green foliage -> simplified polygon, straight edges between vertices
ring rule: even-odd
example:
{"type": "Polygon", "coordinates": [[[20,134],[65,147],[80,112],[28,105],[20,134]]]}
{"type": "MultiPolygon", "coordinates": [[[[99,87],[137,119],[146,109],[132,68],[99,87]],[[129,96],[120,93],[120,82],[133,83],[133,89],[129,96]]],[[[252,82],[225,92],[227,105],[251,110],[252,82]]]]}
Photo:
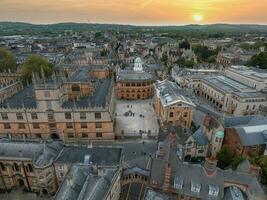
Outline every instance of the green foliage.
{"type": "Polygon", "coordinates": [[[100,53],[101,56],[104,57],[108,55],[109,54],[109,50],[105,49],[103,49],[100,53]]]}
{"type": "Polygon", "coordinates": [[[234,169],[236,169],[240,163],[244,161],[246,158],[240,155],[238,155],[233,158],[232,167],[234,169]]]}
{"type": "Polygon", "coordinates": [[[167,53],[165,53],[162,55],[161,61],[166,67],[168,62],[168,57],[167,53]]]}
{"type": "Polygon", "coordinates": [[[267,52],[263,52],[257,55],[254,55],[247,63],[248,66],[258,66],[263,69],[267,69],[267,52]]]}
{"type": "Polygon", "coordinates": [[[192,61],[188,61],[183,58],[181,58],[177,60],[176,63],[178,66],[186,68],[193,68],[194,66],[194,62],[192,61]]]}
{"type": "Polygon", "coordinates": [[[46,59],[40,56],[36,55],[29,55],[27,59],[25,61],[22,66],[22,80],[25,85],[27,82],[31,82],[32,74],[32,72],[39,73],[40,77],[41,76],[42,68],[45,76],[45,77],[49,77],[52,73],[54,69],[54,68],[53,64],[49,63],[46,59]]]}
{"type": "Polygon", "coordinates": [[[194,51],[197,56],[199,61],[202,62],[214,62],[216,59],[216,57],[218,53],[219,49],[213,51],[208,49],[208,47],[199,45],[198,45],[194,47],[194,51]]]}
{"type": "Polygon", "coordinates": [[[14,55],[10,52],[5,49],[1,48],[0,49],[0,72],[7,71],[8,71],[9,68],[11,71],[15,71],[17,67],[16,64],[16,59],[14,55]]]}
{"type": "Polygon", "coordinates": [[[194,163],[204,161],[205,159],[205,157],[197,156],[199,157],[192,157],[190,161],[194,163]]]}
{"type": "Polygon", "coordinates": [[[192,120],[191,125],[191,129],[193,133],[198,129],[198,128],[194,122],[192,120]]]}
{"type": "Polygon", "coordinates": [[[230,151],[227,145],[223,146],[221,150],[217,155],[218,163],[218,167],[223,169],[231,165],[232,161],[232,156],[230,151]]]}
{"type": "Polygon", "coordinates": [[[261,167],[261,181],[263,184],[267,184],[267,156],[265,155],[261,155],[263,156],[251,156],[250,160],[251,164],[257,165],[261,167]]]}
{"type": "Polygon", "coordinates": [[[186,40],[184,41],[183,41],[179,44],[179,48],[182,49],[190,49],[190,45],[191,46],[189,42],[186,40]]]}

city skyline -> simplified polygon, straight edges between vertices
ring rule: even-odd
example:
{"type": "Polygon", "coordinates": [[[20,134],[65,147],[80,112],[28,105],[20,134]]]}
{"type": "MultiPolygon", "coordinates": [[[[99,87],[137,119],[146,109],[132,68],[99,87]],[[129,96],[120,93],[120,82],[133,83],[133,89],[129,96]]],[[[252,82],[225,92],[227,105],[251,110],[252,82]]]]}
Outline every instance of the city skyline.
{"type": "Polygon", "coordinates": [[[198,0],[168,0],[164,1],[156,0],[111,0],[113,1],[95,0],[61,0],[55,1],[49,0],[45,1],[37,0],[26,0],[22,2],[18,0],[2,0],[0,3],[0,21],[12,21],[27,22],[37,24],[47,24],[65,22],[98,23],[113,24],[151,25],[174,25],[197,24],[231,23],[232,24],[267,24],[267,15],[265,11],[267,10],[267,0],[256,0],[252,2],[251,0],[198,0]]]}

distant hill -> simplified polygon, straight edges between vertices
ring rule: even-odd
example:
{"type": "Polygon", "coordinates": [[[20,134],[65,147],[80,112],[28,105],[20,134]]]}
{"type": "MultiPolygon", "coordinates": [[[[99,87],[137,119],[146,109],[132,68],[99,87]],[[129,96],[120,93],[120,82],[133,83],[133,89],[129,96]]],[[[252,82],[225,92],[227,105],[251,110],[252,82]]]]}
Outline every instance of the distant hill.
{"type": "Polygon", "coordinates": [[[150,31],[165,32],[169,31],[188,32],[204,32],[208,33],[212,32],[225,33],[267,33],[267,25],[254,25],[250,24],[244,25],[220,24],[204,25],[196,25],[174,26],[137,26],[127,25],[105,24],[98,24],[76,23],[63,23],[43,25],[32,24],[28,23],[14,22],[0,22],[0,35],[20,35],[27,34],[53,33],[57,33],[65,31],[82,31],[80,32],[89,31],[101,31],[105,30],[124,31],[150,31]]]}

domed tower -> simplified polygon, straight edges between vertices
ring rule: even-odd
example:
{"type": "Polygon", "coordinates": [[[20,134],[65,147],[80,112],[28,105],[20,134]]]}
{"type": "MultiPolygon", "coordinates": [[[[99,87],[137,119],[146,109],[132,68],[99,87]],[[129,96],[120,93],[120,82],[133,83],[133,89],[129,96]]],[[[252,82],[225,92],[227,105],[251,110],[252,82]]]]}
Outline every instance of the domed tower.
{"type": "Polygon", "coordinates": [[[134,71],[140,71],[138,72],[143,71],[143,63],[140,57],[137,57],[134,62],[134,71]]]}
{"type": "Polygon", "coordinates": [[[211,150],[210,148],[211,157],[216,158],[217,153],[221,150],[222,145],[224,137],[224,131],[220,130],[219,130],[215,131],[215,132],[212,137],[211,144],[211,150]]]}

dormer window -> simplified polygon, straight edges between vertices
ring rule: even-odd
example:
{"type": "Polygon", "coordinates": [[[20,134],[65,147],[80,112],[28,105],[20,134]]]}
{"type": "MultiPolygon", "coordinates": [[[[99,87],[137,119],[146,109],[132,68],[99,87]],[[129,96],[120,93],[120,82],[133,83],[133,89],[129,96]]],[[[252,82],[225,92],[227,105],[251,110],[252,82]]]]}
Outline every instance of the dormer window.
{"type": "Polygon", "coordinates": [[[196,182],[191,182],[191,192],[198,193],[200,193],[201,188],[201,184],[196,182]]]}
{"type": "Polygon", "coordinates": [[[175,180],[174,178],[174,188],[177,189],[182,189],[183,185],[183,179],[176,178],[175,180]]]}
{"type": "Polygon", "coordinates": [[[214,197],[218,196],[219,192],[219,187],[218,186],[210,185],[209,186],[209,194],[210,196],[214,196],[214,197]]]}

